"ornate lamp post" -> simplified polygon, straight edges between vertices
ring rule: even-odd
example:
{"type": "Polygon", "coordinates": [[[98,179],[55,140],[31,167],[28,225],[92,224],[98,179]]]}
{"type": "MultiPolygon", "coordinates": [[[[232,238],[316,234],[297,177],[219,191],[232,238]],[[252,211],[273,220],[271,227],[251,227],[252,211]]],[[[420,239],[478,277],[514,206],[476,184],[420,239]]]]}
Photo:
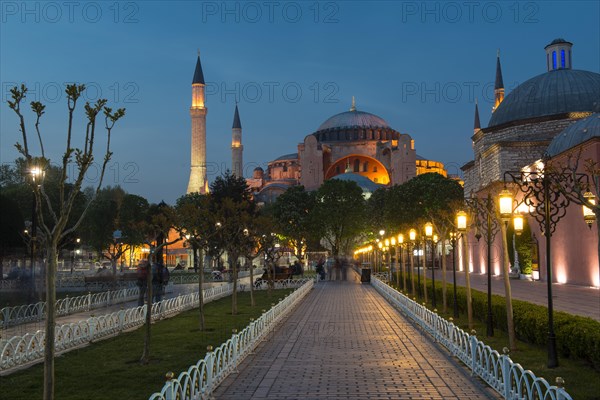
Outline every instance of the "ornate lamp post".
{"type": "Polygon", "coordinates": [[[415,290],[414,269],[414,250],[416,238],[416,230],[414,229],[410,229],[409,234],[409,239],[411,243],[410,250],[410,254],[411,284],[412,295],[415,296],[415,290]]]}
{"type": "MultiPolygon", "coordinates": [[[[407,271],[406,270],[406,265],[404,257],[404,249],[403,251],[404,243],[404,236],[403,234],[399,234],[397,238],[398,247],[400,248],[400,262],[398,270],[398,274],[401,266],[402,270],[403,283],[402,287],[404,291],[407,291],[406,278],[407,271]]],[[[399,277],[398,279],[398,286],[399,284],[399,277]]]]}
{"type": "Polygon", "coordinates": [[[489,192],[485,201],[474,197],[465,200],[469,207],[476,216],[478,232],[476,236],[479,240],[480,235],[478,230],[481,226],[485,228],[486,234],[485,239],[487,246],[487,264],[486,268],[487,278],[487,313],[486,336],[491,337],[494,335],[493,326],[491,300],[491,267],[491,246],[495,239],[497,233],[498,225],[496,218],[494,218],[494,205],[489,192]]]}
{"type": "MultiPolygon", "coordinates": [[[[395,236],[394,236],[390,238],[390,243],[393,248],[394,248],[395,258],[394,267],[396,271],[396,281],[398,288],[400,287],[399,270],[399,253],[395,236]]],[[[390,283],[391,281],[392,275],[392,271],[390,269],[390,283]]],[[[391,254],[391,250],[390,248],[390,252],[391,254]]]]}
{"type": "Polygon", "coordinates": [[[458,318],[459,316],[457,301],[456,277],[456,249],[457,233],[453,231],[454,232],[450,232],[450,241],[452,246],[453,274],[453,314],[454,318],[458,318]]]}
{"type": "MultiPolygon", "coordinates": [[[[543,159],[544,169],[535,171],[508,171],[504,173],[504,181],[511,180],[523,194],[523,203],[528,207],[530,216],[538,222],[540,229],[546,240],[546,262],[548,307],[548,355],[547,368],[554,368],[558,366],[558,360],[553,318],[552,276],[551,237],[558,221],[564,216],[571,200],[563,194],[563,190],[568,192],[577,187],[588,187],[588,177],[585,173],[568,173],[545,170],[547,159],[543,159]]],[[[504,189],[501,194],[500,203],[502,208],[502,217],[509,219],[512,215],[512,208],[513,200],[510,191],[504,189]]],[[[584,219],[589,226],[590,220],[584,206],[584,219]]],[[[589,198],[594,198],[593,193],[589,198]]]]}
{"type": "Polygon", "coordinates": [[[436,304],[435,281],[435,274],[433,262],[433,226],[431,222],[427,222],[425,225],[425,236],[426,238],[424,242],[424,258],[425,256],[424,280],[425,292],[427,291],[426,280],[427,259],[426,254],[427,256],[427,238],[431,241],[432,267],[432,279],[433,291],[432,304],[434,308],[436,308],[436,304]]]}

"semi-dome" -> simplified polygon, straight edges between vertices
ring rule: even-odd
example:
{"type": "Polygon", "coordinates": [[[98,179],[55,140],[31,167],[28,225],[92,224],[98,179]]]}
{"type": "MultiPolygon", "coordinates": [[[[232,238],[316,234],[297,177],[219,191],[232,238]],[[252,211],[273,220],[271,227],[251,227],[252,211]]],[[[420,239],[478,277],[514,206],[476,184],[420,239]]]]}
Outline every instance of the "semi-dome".
{"type": "Polygon", "coordinates": [[[348,172],[346,173],[340,174],[333,177],[332,179],[335,179],[345,181],[350,181],[355,183],[364,191],[362,192],[367,192],[371,193],[385,185],[378,184],[372,181],[368,178],[359,174],[348,172]]]}
{"type": "Polygon", "coordinates": [[[376,115],[366,112],[356,110],[352,110],[334,115],[320,125],[317,131],[338,128],[352,128],[356,127],[363,128],[389,128],[389,126],[384,119],[376,115]]]}
{"type": "Polygon", "coordinates": [[[546,152],[551,158],[589,140],[596,137],[600,137],[600,113],[595,113],[586,118],[582,119],[566,128],[553,139],[546,152]]]}
{"type": "Polygon", "coordinates": [[[597,112],[600,108],[600,74],[587,71],[568,69],[556,69],[537,76],[521,84],[505,97],[493,114],[489,122],[489,127],[497,126],[512,122],[573,112],[597,112]]]}

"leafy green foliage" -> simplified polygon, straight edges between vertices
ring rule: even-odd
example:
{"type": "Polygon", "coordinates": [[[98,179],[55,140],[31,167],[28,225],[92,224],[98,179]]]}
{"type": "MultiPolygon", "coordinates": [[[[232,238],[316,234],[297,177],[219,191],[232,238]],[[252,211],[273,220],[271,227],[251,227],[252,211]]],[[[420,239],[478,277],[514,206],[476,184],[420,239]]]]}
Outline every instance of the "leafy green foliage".
{"type": "Polygon", "coordinates": [[[316,197],[315,217],[314,221],[319,224],[324,242],[329,248],[334,256],[349,253],[354,242],[363,234],[366,220],[366,209],[362,189],[354,182],[332,179],[327,181],[317,190],[316,197]]]}
{"type": "Polygon", "coordinates": [[[315,193],[306,191],[303,186],[293,186],[277,198],[273,206],[273,215],[277,223],[278,230],[287,240],[289,246],[295,249],[297,258],[301,259],[307,242],[319,235],[318,227],[319,227],[318,221],[314,221],[314,211],[316,206],[315,193]]]}

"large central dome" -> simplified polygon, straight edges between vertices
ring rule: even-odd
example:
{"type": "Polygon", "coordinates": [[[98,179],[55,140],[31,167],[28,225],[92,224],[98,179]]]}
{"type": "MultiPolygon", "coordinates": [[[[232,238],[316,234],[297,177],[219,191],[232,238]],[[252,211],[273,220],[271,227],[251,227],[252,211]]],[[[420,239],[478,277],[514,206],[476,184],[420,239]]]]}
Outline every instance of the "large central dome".
{"type": "Polygon", "coordinates": [[[362,128],[389,128],[389,126],[385,120],[378,116],[367,112],[353,110],[334,115],[320,125],[317,131],[338,128],[351,128],[355,127],[362,128]]]}

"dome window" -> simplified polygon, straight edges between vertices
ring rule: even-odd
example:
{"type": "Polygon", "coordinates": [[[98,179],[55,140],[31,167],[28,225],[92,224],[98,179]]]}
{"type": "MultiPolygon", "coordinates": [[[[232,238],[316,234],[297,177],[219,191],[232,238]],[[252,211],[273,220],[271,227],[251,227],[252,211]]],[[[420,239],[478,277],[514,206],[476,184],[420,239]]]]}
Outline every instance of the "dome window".
{"type": "Polygon", "coordinates": [[[566,66],[565,54],[565,50],[563,48],[561,51],[561,68],[563,68],[563,70],[566,66]]]}
{"type": "Polygon", "coordinates": [[[553,70],[557,69],[557,58],[556,51],[553,51],[552,54],[552,68],[553,70]]]}

